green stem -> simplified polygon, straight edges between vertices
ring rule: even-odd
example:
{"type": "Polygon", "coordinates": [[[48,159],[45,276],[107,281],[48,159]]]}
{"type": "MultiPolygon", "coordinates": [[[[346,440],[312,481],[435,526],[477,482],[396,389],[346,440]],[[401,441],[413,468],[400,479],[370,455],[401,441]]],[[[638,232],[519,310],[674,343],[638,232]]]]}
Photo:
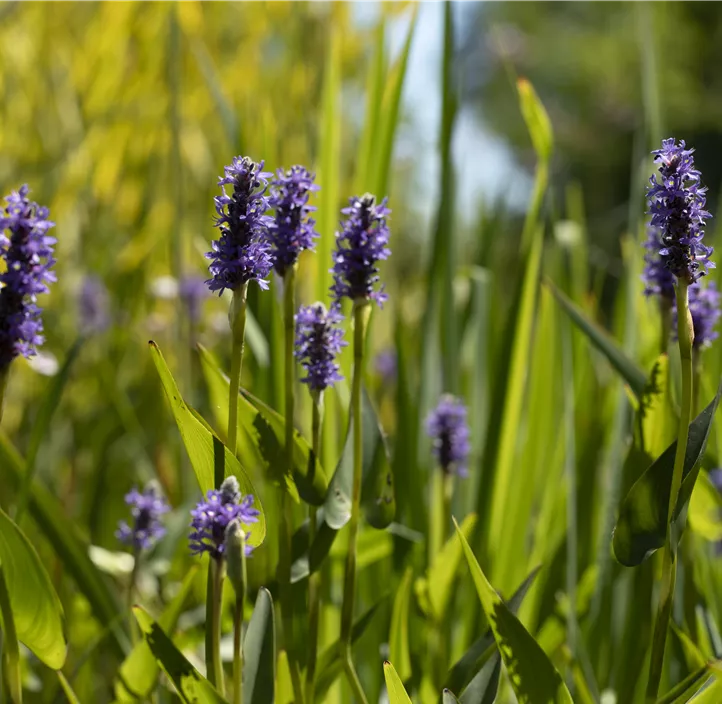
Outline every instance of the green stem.
{"type": "Polygon", "coordinates": [[[234,612],[234,638],[233,645],[234,649],[233,666],[233,704],[243,704],[242,682],[243,660],[242,640],[244,599],[242,595],[237,595],[234,612]]]}
{"type": "Polygon", "coordinates": [[[364,370],[364,354],[365,334],[370,313],[370,304],[366,301],[355,301],[354,306],[354,366],[351,405],[351,411],[353,430],[353,450],[354,466],[352,492],[351,515],[349,523],[349,540],[344,585],[341,619],[341,654],[347,679],[359,701],[365,703],[366,699],[357,676],[352,659],[351,645],[356,583],[357,551],[357,542],[359,525],[363,458],[362,433],[363,424],[361,415],[362,399],[362,382],[364,370]]]}
{"type": "Polygon", "coordinates": [[[128,584],[127,597],[127,611],[129,622],[129,626],[131,637],[131,643],[135,645],[139,636],[135,619],[132,610],[134,599],[135,587],[138,573],[140,557],[140,550],[134,546],[133,555],[134,561],[128,584]]]}
{"type": "MultiPolygon", "coordinates": [[[[320,604],[321,582],[321,570],[310,571],[308,587],[309,618],[308,635],[308,655],[305,686],[305,697],[308,704],[313,704],[315,697],[315,677],[316,673],[320,604]]],[[[323,392],[313,392],[312,439],[312,448],[314,459],[319,457],[323,409],[323,392]]],[[[317,518],[317,510],[316,506],[309,506],[309,564],[312,545],[318,529],[317,518]]]]}
{"type": "MultiPolygon", "coordinates": [[[[295,703],[303,704],[303,690],[298,662],[296,656],[293,632],[293,603],[291,587],[291,543],[293,523],[292,505],[283,481],[279,487],[280,496],[281,526],[279,537],[279,590],[284,642],[288,660],[295,703]]],[[[295,401],[294,388],[294,348],[295,332],[294,325],[296,264],[287,270],[284,276],[283,309],[284,313],[284,356],[285,378],[285,432],[286,470],[288,477],[293,475],[294,425],[293,421],[295,401]]]]}
{"type": "MultiPolygon", "coordinates": [[[[228,432],[228,447],[235,456],[237,451],[238,413],[238,397],[240,389],[245,334],[247,299],[247,291],[248,283],[241,286],[233,292],[233,297],[229,313],[229,321],[232,337],[232,349],[229,397],[228,432]]],[[[215,484],[218,488],[223,480],[223,476],[215,476],[215,484]]]]}
{"type": "Polygon", "coordinates": [[[689,312],[688,299],[688,282],[679,279],[676,291],[678,316],[677,327],[681,364],[682,390],[682,400],[679,427],[667,516],[667,532],[663,560],[662,578],[657,617],[654,632],[646,697],[648,703],[656,701],[662,673],[667,632],[673,603],[676,575],[677,534],[672,530],[674,515],[682,480],[692,408],[693,382],[692,347],[694,335],[689,312]]]}
{"type": "Polygon", "coordinates": [[[224,691],[224,680],[223,669],[220,651],[223,582],[225,569],[223,559],[216,559],[211,557],[209,561],[208,586],[208,594],[206,606],[206,667],[208,680],[222,695],[224,691]]]}

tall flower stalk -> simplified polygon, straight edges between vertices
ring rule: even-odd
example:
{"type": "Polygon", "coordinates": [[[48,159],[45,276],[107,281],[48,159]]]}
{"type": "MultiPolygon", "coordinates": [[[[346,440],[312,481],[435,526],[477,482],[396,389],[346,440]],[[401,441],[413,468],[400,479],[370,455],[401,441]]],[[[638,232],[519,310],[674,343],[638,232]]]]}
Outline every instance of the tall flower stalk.
{"type": "MultiPolygon", "coordinates": [[[[294,369],[294,338],[295,288],[296,274],[300,252],[313,247],[313,239],[318,236],[314,229],[315,221],[309,216],[316,208],[308,204],[310,194],[319,188],[314,183],[314,175],[301,166],[294,166],[286,171],[279,169],[271,185],[270,205],[274,208],[275,213],[269,228],[269,241],[272,247],[273,267],[284,282],[283,306],[284,329],[285,409],[285,437],[287,472],[291,475],[293,471],[295,392],[294,369]]],[[[291,539],[293,527],[293,513],[287,490],[282,484],[279,488],[281,527],[279,539],[279,561],[278,572],[283,630],[295,701],[303,703],[303,692],[298,661],[295,650],[293,631],[293,605],[291,589],[291,539]]]]}
{"type": "Polygon", "coordinates": [[[0,276],[0,421],[2,417],[4,397],[11,363],[18,356],[29,358],[36,354],[36,348],[44,342],[41,310],[37,304],[37,295],[49,292],[48,285],[56,280],[51,270],[54,265],[53,250],[56,240],[46,233],[55,225],[49,219],[49,209],[28,200],[28,185],[24,185],[18,190],[5,197],[6,207],[0,210],[0,257],[5,261],[5,270],[0,276]]]}
{"type": "Polygon", "coordinates": [[[360,197],[352,197],[347,208],[341,210],[347,217],[336,237],[336,248],[333,267],[334,283],[331,289],[335,299],[335,305],[339,306],[343,298],[349,298],[353,304],[354,336],[354,360],[350,417],[353,428],[353,475],[349,537],[341,617],[341,655],[345,673],[357,700],[365,704],[366,699],[353,662],[351,643],[355,600],[357,563],[357,547],[360,513],[363,454],[362,435],[363,426],[361,413],[365,339],[373,300],[381,305],[387,297],[382,288],[376,288],[379,277],[378,262],[387,258],[390,253],[387,247],[389,236],[386,201],[377,204],[374,196],[366,194],[360,197]]]}
{"type": "MultiPolygon", "coordinates": [[[[206,604],[206,654],[207,676],[209,680],[221,693],[224,689],[223,667],[220,652],[222,596],[224,578],[226,569],[227,531],[229,524],[237,520],[243,529],[246,538],[249,534],[250,526],[258,520],[259,511],[253,507],[254,497],[250,495],[243,496],[236,478],[232,476],[225,479],[218,490],[208,490],[205,501],[200,501],[191,513],[190,549],[193,554],[200,555],[205,553],[209,555],[208,589],[209,593],[206,604]]],[[[244,550],[246,556],[252,551],[247,545],[244,550]]]]}
{"type": "MultiPolygon", "coordinates": [[[[342,329],[338,326],[344,317],[335,309],[327,310],[321,302],[300,309],[296,317],[296,356],[307,374],[301,381],[308,385],[313,404],[312,419],[312,449],[315,460],[319,457],[323,414],[323,396],[325,389],[342,379],[336,359],[344,345],[342,329]]],[[[321,572],[317,570],[309,575],[308,600],[309,627],[308,632],[308,654],[305,687],[306,702],[312,703],[315,698],[315,680],[317,661],[318,627],[320,610],[321,572]]],[[[317,508],[312,505],[309,509],[309,554],[318,529],[317,508]]]]}
{"type": "Polygon", "coordinates": [[[675,278],[675,297],[677,316],[677,337],[681,362],[682,394],[678,435],[667,515],[667,524],[658,612],[655,624],[646,697],[648,702],[656,702],[661,678],[667,633],[672,609],[677,569],[677,534],[672,529],[682,478],[692,411],[693,387],[693,349],[695,332],[689,306],[689,290],[706,272],[706,268],[715,266],[709,259],[713,249],[702,244],[705,220],[710,215],[704,210],[706,189],[700,185],[700,172],[695,170],[692,153],[681,140],[678,146],[674,139],[665,139],[660,150],[654,152],[660,178],[651,177],[647,194],[652,227],[659,228],[661,246],[659,250],[660,261],[675,278]]]}
{"type": "Polygon", "coordinates": [[[244,663],[243,646],[243,620],[245,597],[247,581],[246,552],[247,550],[246,537],[241,521],[236,518],[227,525],[225,539],[226,549],[227,573],[236,595],[234,607],[233,624],[233,704],[243,704],[243,667],[244,663]]]}

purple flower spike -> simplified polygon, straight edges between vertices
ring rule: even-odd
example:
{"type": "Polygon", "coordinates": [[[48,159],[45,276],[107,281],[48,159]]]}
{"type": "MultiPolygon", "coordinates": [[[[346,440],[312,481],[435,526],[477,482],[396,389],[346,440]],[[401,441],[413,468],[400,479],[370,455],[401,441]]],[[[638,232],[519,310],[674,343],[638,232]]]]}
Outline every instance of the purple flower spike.
{"type": "Polygon", "coordinates": [[[5,198],[7,206],[0,210],[0,255],[5,261],[5,270],[0,276],[0,374],[6,370],[14,358],[20,355],[30,357],[36,354],[36,347],[44,343],[41,310],[36,303],[37,294],[48,293],[48,284],[56,281],[54,273],[49,270],[54,266],[53,249],[56,239],[46,234],[55,224],[48,220],[48,209],[28,200],[29,188],[25,185],[5,198]]]}
{"type": "Polygon", "coordinates": [[[366,194],[360,197],[351,197],[349,206],[341,211],[349,217],[343,222],[341,232],[336,233],[336,242],[337,248],[334,254],[334,265],[331,270],[335,280],[331,290],[337,306],[343,297],[348,297],[353,301],[373,298],[380,306],[388,298],[382,289],[375,290],[375,285],[379,280],[377,262],[388,258],[390,251],[387,247],[390,233],[387,223],[387,216],[391,211],[386,207],[387,199],[376,205],[374,195],[366,194]]]}
{"type": "Polygon", "coordinates": [[[125,503],[131,507],[133,522],[131,526],[125,521],[120,521],[115,536],[123,543],[132,547],[137,550],[148,549],[154,545],[166,532],[161,520],[161,516],[167,513],[170,509],[156,482],[150,482],[141,494],[135,487],[125,496],[125,503]]]}
{"type": "Polygon", "coordinates": [[[343,316],[335,309],[327,310],[322,303],[300,308],[296,316],[296,356],[308,375],[300,381],[308,384],[310,391],[320,392],[343,378],[339,373],[339,366],[335,360],[340,351],[347,343],[343,341],[343,330],[337,326],[343,320],[343,316]]]}
{"type": "MultiPolygon", "coordinates": [[[[258,521],[259,511],[253,507],[254,499],[252,495],[242,496],[237,479],[229,476],[222,484],[219,490],[209,490],[206,495],[206,500],[198,503],[195,509],[191,511],[192,520],[189,538],[191,553],[198,555],[207,552],[210,556],[218,560],[222,559],[225,549],[226,527],[235,519],[239,519],[243,527],[247,538],[250,532],[244,527],[258,521]]],[[[247,556],[252,552],[252,547],[246,546],[247,556]]]]}
{"type": "MultiPolygon", "coordinates": [[[[689,308],[692,319],[694,334],[693,349],[701,349],[711,346],[712,341],[718,338],[718,334],[714,329],[721,315],[720,306],[720,293],[712,281],[704,288],[699,282],[688,288],[689,302],[689,308]]],[[[676,302],[673,309],[674,333],[675,340],[677,337],[676,333],[677,325],[676,302]]]]}
{"type": "Polygon", "coordinates": [[[659,255],[663,264],[674,276],[686,280],[690,285],[706,274],[706,268],[714,268],[714,263],[708,260],[714,249],[703,244],[705,219],[712,216],[704,209],[706,188],[702,187],[700,181],[700,172],[694,169],[693,150],[687,149],[682,139],[678,146],[674,138],[662,140],[663,148],[654,152],[654,162],[659,164],[660,181],[652,175],[647,193],[651,226],[659,229],[660,239],[659,255]]]}
{"type": "Polygon", "coordinates": [[[247,157],[235,157],[231,165],[224,167],[225,176],[218,181],[223,194],[214,198],[217,214],[215,225],[221,232],[219,239],[212,242],[212,251],[205,256],[212,261],[208,268],[213,277],[206,282],[210,290],[222,292],[226,289],[235,290],[253,279],[264,289],[268,289],[266,278],[272,268],[271,247],[267,237],[267,231],[272,219],[265,214],[269,206],[268,198],[265,194],[270,173],[262,171],[263,161],[257,164],[247,157]],[[231,195],[227,194],[225,186],[232,186],[231,195]]]}
{"type": "Polygon", "coordinates": [[[426,428],[428,435],[432,438],[435,457],[444,472],[448,474],[453,472],[463,477],[467,475],[466,464],[470,450],[470,433],[467,421],[467,410],[462,401],[451,395],[443,395],[435,409],[429,415],[426,422],[426,428]]]}
{"type": "Polygon", "coordinates": [[[320,189],[314,182],[315,176],[302,166],[297,165],[286,171],[279,169],[271,185],[270,205],[275,209],[275,218],[269,229],[270,240],[273,247],[273,266],[282,278],[288,269],[295,264],[301,251],[313,248],[313,239],[320,235],[314,230],[315,222],[309,215],[317,208],[308,205],[310,193],[320,189]]]}

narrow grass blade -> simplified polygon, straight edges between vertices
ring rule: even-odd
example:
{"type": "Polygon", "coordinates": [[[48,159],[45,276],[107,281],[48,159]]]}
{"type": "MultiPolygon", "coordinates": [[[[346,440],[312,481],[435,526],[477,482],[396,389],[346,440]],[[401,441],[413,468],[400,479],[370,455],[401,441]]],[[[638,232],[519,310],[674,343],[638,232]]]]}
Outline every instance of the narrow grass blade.
{"type": "Polygon", "coordinates": [[[57,671],[57,675],[61,686],[69,704],[81,704],[78,698],[64,674],[60,671],[57,671]]]}
{"type": "Polygon", "coordinates": [[[243,694],[243,701],[251,704],[273,704],[274,698],[276,652],[273,601],[269,591],[262,587],[258,592],[252,616],[249,622],[244,641],[243,694]]]}
{"type": "Polygon", "coordinates": [[[412,704],[411,700],[408,695],[399,676],[391,663],[386,661],[383,666],[389,701],[390,704],[412,704]]]}
{"type": "Polygon", "coordinates": [[[405,571],[395,596],[392,611],[389,638],[389,656],[397,665],[398,673],[402,680],[407,680],[411,675],[411,660],[409,638],[409,621],[410,615],[409,611],[413,569],[409,566],[405,571]]]}
{"type": "MultiPolygon", "coordinates": [[[[10,594],[5,575],[5,569],[0,561],[0,623],[2,627],[1,641],[3,649],[0,653],[4,658],[4,662],[0,668],[0,675],[4,671],[11,699],[16,704],[22,704],[22,682],[21,667],[18,637],[15,624],[10,594]]],[[[0,680],[0,688],[2,685],[2,680],[0,680]]]]}

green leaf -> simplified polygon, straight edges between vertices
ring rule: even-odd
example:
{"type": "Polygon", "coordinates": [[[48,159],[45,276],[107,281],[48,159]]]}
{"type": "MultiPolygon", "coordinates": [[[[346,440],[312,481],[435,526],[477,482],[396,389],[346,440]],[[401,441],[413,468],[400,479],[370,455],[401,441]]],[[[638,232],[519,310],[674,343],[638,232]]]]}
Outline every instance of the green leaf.
{"type": "Polygon", "coordinates": [[[398,125],[402,91],[408,63],[408,59],[416,25],[417,13],[418,6],[414,6],[413,13],[404,45],[401,54],[386,80],[386,89],[380,114],[380,129],[375,135],[373,147],[371,151],[377,158],[375,175],[373,186],[367,185],[360,190],[372,187],[379,200],[388,194],[388,183],[392,159],[395,133],[398,125]]]}
{"type": "Polygon", "coordinates": [[[203,494],[222,482],[217,479],[233,475],[238,479],[243,494],[252,494],[255,498],[255,508],[259,509],[258,523],[254,524],[248,541],[251,546],[258,546],[263,542],[266,532],[266,524],[265,515],[258,495],[238,460],[222,442],[195,416],[193,411],[186,405],[157,345],[152,340],[149,344],[152,356],[188,455],[203,494]]]}
{"type": "MultiPolygon", "coordinates": [[[[75,582],[80,593],[87,599],[96,618],[103,627],[111,632],[116,655],[123,658],[129,646],[127,637],[119,622],[119,616],[123,611],[122,603],[116,592],[110,588],[108,582],[91,561],[88,554],[89,545],[86,539],[80,535],[77,525],[66,518],[64,508],[51,492],[35,480],[31,487],[29,502],[30,514],[75,582]]],[[[20,485],[25,469],[25,462],[7,437],[0,430],[0,469],[4,480],[16,487],[20,485]]]]}
{"type": "MultiPolygon", "coordinates": [[[[344,669],[340,657],[340,641],[337,640],[323,651],[319,657],[317,670],[319,674],[316,683],[316,696],[318,701],[322,701],[325,694],[344,669]]],[[[380,605],[386,600],[385,595],[359,617],[357,621],[353,624],[351,640],[353,644],[363,635],[373,618],[380,605]]]]}
{"type": "Polygon", "coordinates": [[[552,283],[546,280],[545,285],[549,288],[566,313],[596,349],[604,355],[638,399],[642,399],[647,385],[647,376],[642,368],[629,358],[619,345],[609,334],[588,318],[584,312],[552,283]]]}
{"type": "Polygon", "coordinates": [[[706,472],[701,472],[698,477],[689,503],[688,518],[690,528],[696,533],[710,541],[722,541],[722,498],[706,472]]]}
{"type": "MultiPolygon", "coordinates": [[[[373,527],[381,529],[389,525],[393,519],[395,511],[395,499],[392,473],[384,438],[376,412],[365,390],[362,394],[362,413],[363,473],[362,504],[367,520],[373,527]]],[[[353,419],[351,419],[342,456],[331,480],[324,507],[324,520],[333,530],[339,530],[350,520],[352,482],[353,478],[353,419]]]]}
{"type": "MultiPolygon", "coordinates": [[[[704,693],[698,697],[693,697],[705,684],[713,674],[710,664],[706,664],[693,672],[663,696],[657,700],[656,704],[685,704],[690,701],[703,703],[705,700],[704,693]]],[[[722,690],[718,689],[719,683],[716,682],[704,692],[716,689],[718,694],[722,695],[722,690]]],[[[721,700],[713,697],[706,700],[710,704],[719,702],[721,700]]]]}
{"type": "MultiPolygon", "coordinates": [[[[455,532],[444,545],[440,552],[435,555],[424,579],[417,581],[416,589],[422,604],[427,603],[430,610],[435,620],[439,621],[444,618],[452,591],[452,587],[458,571],[463,552],[462,545],[455,532]]],[[[469,514],[462,523],[461,529],[468,541],[476,526],[477,518],[476,514],[469,514]]]]}
{"type": "Polygon", "coordinates": [[[151,651],[173,684],[181,700],[186,704],[226,704],[226,701],[217,691],[191,664],[176,647],[157,622],[141,607],[135,606],[133,611],[145,639],[151,651]]]}
{"type": "Polygon", "coordinates": [[[459,701],[453,693],[449,689],[444,689],[442,693],[442,704],[459,704],[459,701]]]}
{"type": "MultiPolygon", "coordinates": [[[[148,698],[155,685],[159,672],[158,664],[147,643],[143,640],[135,644],[133,649],[119,669],[115,684],[115,697],[118,702],[129,702],[148,698]]],[[[171,633],[175,630],[177,622],[189,597],[198,568],[197,564],[191,568],[186,575],[178,592],[159,618],[158,623],[163,630],[171,633]]]]}
{"type": "Polygon", "coordinates": [[[551,124],[547,112],[538,97],[531,83],[526,78],[518,78],[517,87],[521,111],[532,141],[533,146],[539,160],[549,162],[553,146],[553,134],[551,124]]]}
{"type": "MultiPolygon", "coordinates": [[[[22,702],[22,683],[21,664],[18,640],[8,586],[5,577],[5,571],[0,561],[0,625],[2,629],[2,645],[5,651],[0,653],[0,658],[4,658],[4,662],[0,661],[0,677],[5,671],[5,677],[10,693],[11,700],[17,703],[22,702]]],[[[2,679],[0,679],[0,689],[2,686],[2,679]]]]}
{"type": "Polygon", "coordinates": [[[40,660],[53,669],[60,669],[65,662],[66,648],[62,625],[63,609],[49,576],[33,546],[15,523],[0,509],[0,560],[14,620],[17,639],[28,647],[40,660]]]}
{"type": "Polygon", "coordinates": [[[412,704],[411,700],[408,695],[399,676],[391,663],[385,660],[383,667],[389,701],[390,704],[412,704]]]}
{"type": "Polygon", "coordinates": [[[563,680],[545,653],[490,585],[477,562],[470,547],[459,526],[454,520],[482,607],[489,622],[513,689],[520,704],[573,704],[571,696],[563,680]]]}
{"type": "MultiPolygon", "coordinates": [[[[476,677],[496,652],[494,636],[490,628],[474,642],[463,655],[452,667],[447,674],[444,685],[448,689],[455,691],[461,691],[470,681],[476,677]]],[[[517,589],[507,603],[508,608],[513,614],[517,613],[528,591],[539,572],[540,567],[536,567],[526,578],[517,589]]]]}
{"type": "MultiPolygon", "coordinates": [[[[285,446],[285,419],[275,411],[243,388],[238,400],[239,453],[247,467],[254,464],[264,467],[277,481],[281,481],[287,464],[285,446]]],[[[294,430],[294,456],[293,477],[284,477],[285,485],[298,501],[298,494],[307,502],[314,505],[321,505],[326,495],[328,481],[319,462],[315,461],[312,449],[300,433],[294,430]]],[[[221,371],[212,355],[203,345],[198,345],[202,367],[211,397],[211,402],[216,414],[216,422],[221,427],[227,427],[229,383],[228,377],[221,371]]]]}
{"type": "Polygon", "coordinates": [[[501,671],[501,659],[499,654],[496,650],[490,658],[481,668],[462,693],[460,699],[460,704],[493,704],[497,696],[501,671]]]}
{"type": "MultiPolygon", "coordinates": [[[[628,566],[640,565],[649,555],[665,545],[667,516],[676,448],[676,440],[665,451],[642,475],[632,487],[623,501],[613,537],[613,546],[616,559],[622,564],[628,566]]],[[[674,515],[678,538],[680,536],[686,519],[686,508],[694,487],[712,424],[713,417],[722,393],[722,384],[714,399],[690,425],[683,471],[683,479],[674,515]]]]}
{"type": "Polygon", "coordinates": [[[672,411],[670,389],[669,358],[667,354],[661,354],[655,362],[641,398],[638,411],[641,418],[641,429],[642,435],[640,445],[646,453],[652,457],[659,456],[676,432],[677,420],[672,411]]]}
{"type": "Polygon", "coordinates": [[[243,690],[243,701],[250,704],[273,704],[274,700],[275,674],[275,633],[273,603],[270,592],[266,588],[261,588],[258,593],[253,613],[248,625],[244,641],[243,690]]]}
{"type": "Polygon", "coordinates": [[[398,671],[402,680],[407,680],[412,675],[412,670],[409,643],[409,606],[413,571],[410,565],[405,571],[395,596],[392,611],[389,640],[389,656],[398,666],[398,671]]]}

